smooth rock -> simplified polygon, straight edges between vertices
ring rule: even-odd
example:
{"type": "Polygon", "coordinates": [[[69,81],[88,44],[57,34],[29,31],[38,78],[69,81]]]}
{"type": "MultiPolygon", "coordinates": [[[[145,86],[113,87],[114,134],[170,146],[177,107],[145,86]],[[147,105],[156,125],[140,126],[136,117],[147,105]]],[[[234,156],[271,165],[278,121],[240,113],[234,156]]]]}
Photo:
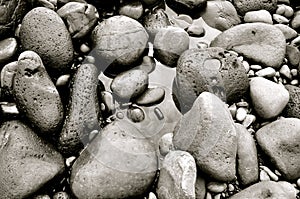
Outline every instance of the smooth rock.
{"type": "Polygon", "coordinates": [[[292,66],[297,67],[299,65],[300,61],[300,52],[298,48],[294,46],[290,45],[287,45],[286,48],[286,57],[288,61],[292,66]]]}
{"type": "Polygon", "coordinates": [[[73,57],[74,51],[72,42],[71,37],[63,21],[57,13],[52,10],[42,7],[37,7],[28,12],[22,21],[20,32],[20,39],[22,46],[23,50],[31,50],[37,53],[42,59],[45,66],[49,72],[57,74],[62,71],[65,71],[70,68],[69,64],[73,61],[73,57]]]}
{"type": "Polygon", "coordinates": [[[206,184],[205,179],[198,174],[196,179],[195,190],[196,195],[196,199],[205,199],[206,193],[207,192],[206,189],[206,184]]]}
{"type": "Polygon", "coordinates": [[[297,37],[298,34],[296,33],[298,32],[287,25],[283,24],[275,24],[274,26],[279,29],[281,30],[284,35],[287,41],[288,40],[292,39],[296,37],[297,37]]]}
{"type": "Polygon", "coordinates": [[[235,124],[235,126],[238,136],[237,158],[237,171],[240,183],[244,186],[248,186],[257,182],[258,182],[259,174],[258,161],[257,154],[257,150],[254,139],[250,133],[244,126],[239,124],[235,124]]]}
{"type": "Polygon", "coordinates": [[[194,23],[192,24],[188,27],[186,31],[187,31],[188,35],[192,37],[203,37],[205,35],[205,31],[204,27],[198,24],[194,23]]]}
{"type": "Polygon", "coordinates": [[[290,97],[288,102],[282,113],[285,117],[289,117],[298,118],[300,119],[300,88],[297,86],[290,85],[286,85],[285,87],[289,93],[290,97]]]}
{"type": "Polygon", "coordinates": [[[271,16],[270,12],[269,12],[265,10],[259,10],[255,11],[250,11],[245,14],[244,18],[244,22],[248,23],[259,22],[270,24],[273,24],[272,16],[271,16]]]}
{"type": "Polygon", "coordinates": [[[285,55],[286,49],[286,45],[285,38],[282,32],[276,28],[272,25],[263,23],[250,23],[246,24],[241,24],[233,27],[223,32],[219,35],[211,42],[210,46],[214,47],[215,46],[222,47],[229,50],[233,50],[247,58],[259,64],[276,68],[280,67],[285,55]]]}
{"type": "Polygon", "coordinates": [[[247,114],[247,115],[243,122],[242,121],[242,125],[246,127],[247,128],[253,123],[256,121],[256,117],[255,116],[251,114],[247,114]]]}
{"type": "Polygon", "coordinates": [[[107,70],[111,73],[116,74],[129,69],[140,59],[147,46],[149,37],[146,31],[142,25],[137,21],[133,19],[126,16],[117,15],[104,20],[96,26],[96,28],[92,31],[91,38],[95,52],[99,58],[103,62],[101,67],[103,71],[107,70]]]}
{"type": "Polygon", "coordinates": [[[199,10],[204,9],[207,4],[207,0],[195,0],[191,1],[187,0],[166,0],[166,2],[167,6],[168,6],[178,14],[186,14],[192,17],[193,18],[198,18],[195,16],[198,16],[199,10]]]}
{"type": "Polygon", "coordinates": [[[78,39],[83,37],[90,33],[94,27],[95,27],[99,17],[97,10],[93,5],[84,3],[76,2],[69,2],[60,8],[57,12],[58,15],[66,22],[69,32],[71,35],[73,39],[78,39]]]}
{"type": "Polygon", "coordinates": [[[281,75],[285,77],[286,78],[291,80],[292,78],[291,71],[288,65],[284,64],[284,66],[283,64],[279,71],[281,75]]]}
{"type": "Polygon", "coordinates": [[[111,89],[113,93],[114,94],[120,98],[125,99],[130,99],[134,98],[138,96],[144,92],[148,86],[148,75],[145,71],[141,70],[130,70],[120,74],[114,78],[110,86],[111,89]]]}
{"type": "Polygon", "coordinates": [[[299,143],[300,139],[300,133],[299,129],[300,123],[300,119],[294,118],[282,118],[280,119],[260,128],[256,133],[256,138],[259,145],[263,151],[267,155],[277,168],[285,179],[290,180],[295,180],[300,177],[300,159],[298,158],[300,154],[300,147],[299,143]],[[288,128],[288,132],[286,131],[288,128]]]}
{"type": "Polygon", "coordinates": [[[145,115],[144,111],[140,108],[136,106],[132,106],[128,108],[127,111],[127,116],[131,121],[135,123],[143,121],[145,119],[145,115]]]}
{"type": "Polygon", "coordinates": [[[285,199],[295,199],[296,197],[296,192],[294,188],[290,183],[284,181],[278,182],[268,181],[264,181],[255,184],[249,187],[230,197],[228,198],[231,199],[242,199],[240,198],[247,199],[261,198],[278,199],[280,198],[285,199]]]}
{"type": "Polygon", "coordinates": [[[247,114],[247,109],[240,107],[242,108],[238,108],[237,111],[236,116],[235,117],[237,121],[241,122],[246,118],[247,114]]]}
{"type": "Polygon", "coordinates": [[[165,90],[161,87],[157,87],[153,88],[149,88],[141,95],[136,99],[135,98],[135,103],[138,105],[146,106],[150,106],[154,104],[158,104],[163,101],[163,100],[165,96],[165,90]]]}
{"type": "Polygon", "coordinates": [[[80,150],[86,145],[88,141],[89,133],[95,130],[99,130],[101,124],[102,116],[99,112],[99,102],[97,94],[97,88],[98,72],[96,66],[92,64],[82,64],[77,70],[73,77],[71,81],[70,88],[71,88],[68,109],[66,112],[66,118],[63,125],[62,129],[59,135],[58,143],[58,147],[60,151],[63,155],[68,156],[77,155],[80,150]]]}
{"type": "Polygon", "coordinates": [[[0,78],[1,86],[1,95],[10,96],[12,96],[13,86],[13,79],[17,71],[18,66],[18,62],[16,61],[9,63],[4,66],[1,70],[0,78]]]}
{"type": "Polygon", "coordinates": [[[178,61],[176,71],[176,76],[173,85],[173,91],[180,104],[181,111],[184,112],[190,109],[197,96],[199,96],[201,92],[208,91],[214,93],[224,101],[233,102],[237,100],[247,92],[249,85],[246,73],[241,61],[238,60],[236,55],[230,53],[221,48],[208,48],[204,49],[189,49],[183,53],[178,61]]]}
{"type": "Polygon", "coordinates": [[[276,23],[283,24],[289,24],[289,20],[285,17],[281,15],[275,14],[273,14],[273,19],[276,23]]]}
{"type": "Polygon", "coordinates": [[[255,77],[251,79],[250,84],[250,94],[253,106],[258,115],[263,118],[266,119],[274,118],[280,114],[287,104],[289,100],[289,94],[287,90],[281,85],[261,77],[255,77]]]}
{"type": "Polygon", "coordinates": [[[270,178],[270,179],[274,181],[278,181],[279,179],[279,177],[272,171],[267,167],[265,166],[260,166],[260,168],[266,172],[270,178]]]}
{"type": "Polygon", "coordinates": [[[163,199],[195,199],[195,186],[197,174],[196,165],[194,158],[188,153],[183,151],[170,151],[167,155],[163,161],[158,181],[157,190],[158,198],[163,199]]]}
{"type": "Polygon", "coordinates": [[[276,10],[277,6],[277,0],[271,0],[267,1],[255,0],[250,1],[248,0],[234,0],[233,3],[239,14],[240,14],[243,16],[246,12],[250,11],[261,10],[266,10],[272,13],[276,10]]]}
{"type": "Polygon", "coordinates": [[[104,127],[99,135],[95,137],[91,143],[84,150],[75,162],[73,166],[70,180],[71,188],[76,197],[80,199],[87,198],[96,198],[100,199],[109,198],[123,198],[136,197],[146,193],[151,188],[156,176],[156,171],[158,167],[158,164],[154,146],[149,141],[139,130],[126,121],[117,120],[104,127]]]}
{"type": "Polygon", "coordinates": [[[220,193],[226,190],[227,189],[227,185],[226,183],[218,182],[209,182],[207,185],[207,190],[214,193],[220,193]]]}
{"type": "Polygon", "coordinates": [[[3,63],[8,61],[16,54],[17,48],[18,47],[17,40],[14,38],[8,38],[1,41],[0,42],[0,63],[3,63]]]}
{"type": "Polygon", "coordinates": [[[19,121],[13,120],[2,124],[0,128],[0,136],[1,140],[0,151],[0,190],[1,194],[0,198],[25,198],[34,193],[55,177],[64,171],[64,162],[62,156],[56,151],[54,147],[50,145],[36,135],[36,133],[26,125],[19,121]]]}
{"type": "Polygon", "coordinates": [[[256,76],[263,77],[274,77],[276,73],[276,70],[275,69],[271,67],[266,67],[268,68],[264,68],[256,72],[255,73],[256,76]]]}
{"type": "Polygon", "coordinates": [[[283,16],[287,18],[291,18],[294,14],[294,11],[292,7],[288,5],[283,4],[279,4],[277,10],[276,9],[276,14],[282,15],[283,16]]]}
{"type": "Polygon", "coordinates": [[[149,74],[155,70],[156,66],[156,62],[154,58],[155,57],[148,56],[144,56],[143,59],[142,64],[141,64],[138,66],[134,68],[137,69],[143,70],[149,74]]]}
{"type": "Polygon", "coordinates": [[[13,95],[17,105],[18,109],[28,118],[30,122],[42,132],[48,135],[55,133],[60,129],[63,121],[63,105],[59,94],[54,84],[47,73],[42,61],[38,54],[32,51],[26,51],[21,53],[18,59],[18,66],[15,74],[13,80],[13,95]]]}
{"type": "Polygon", "coordinates": [[[164,135],[160,138],[159,143],[159,149],[160,153],[162,156],[166,156],[171,150],[174,150],[173,139],[173,133],[168,133],[164,135]]]}
{"type": "Polygon", "coordinates": [[[237,146],[237,135],[231,115],[226,105],[216,95],[206,92],[202,92],[194,103],[190,111],[183,115],[181,120],[175,129],[173,141],[175,148],[187,151],[191,153],[195,159],[199,169],[210,177],[218,181],[230,181],[234,179],[236,171],[235,169],[235,165],[237,146]]]}
{"type": "Polygon", "coordinates": [[[294,17],[292,19],[290,23],[291,23],[291,27],[296,30],[300,28],[300,11],[299,10],[294,13],[294,17]]]}
{"type": "Polygon", "coordinates": [[[118,15],[124,15],[134,19],[137,20],[142,17],[143,13],[144,15],[144,10],[143,5],[140,1],[136,0],[134,1],[125,2],[121,3],[118,13],[120,14],[118,15]]]}
{"type": "Polygon", "coordinates": [[[206,23],[210,26],[219,30],[222,31],[226,30],[236,25],[241,23],[241,21],[239,17],[235,8],[231,2],[227,1],[208,1],[205,9],[201,15],[201,16],[206,23]]]}
{"type": "Polygon", "coordinates": [[[259,175],[259,180],[262,181],[270,181],[271,180],[269,176],[266,171],[262,170],[260,170],[259,175]]]}

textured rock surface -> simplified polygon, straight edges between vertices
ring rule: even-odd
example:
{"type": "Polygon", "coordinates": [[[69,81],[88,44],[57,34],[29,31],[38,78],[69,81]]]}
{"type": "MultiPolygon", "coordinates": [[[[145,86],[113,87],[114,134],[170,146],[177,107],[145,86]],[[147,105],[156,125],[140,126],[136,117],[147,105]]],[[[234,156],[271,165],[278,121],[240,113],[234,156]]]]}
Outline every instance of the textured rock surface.
{"type": "Polygon", "coordinates": [[[237,10],[241,15],[244,15],[246,12],[256,10],[262,10],[262,9],[266,10],[270,12],[274,12],[277,7],[277,0],[270,0],[266,1],[256,0],[234,0],[233,3],[237,10]]]}
{"type": "Polygon", "coordinates": [[[300,152],[300,144],[299,146],[300,138],[300,119],[292,118],[282,118],[263,127],[259,129],[256,133],[256,137],[258,144],[264,152],[270,159],[275,165],[282,175],[288,180],[295,180],[300,177],[300,158],[299,160],[300,152]]]}
{"type": "Polygon", "coordinates": [[[27,126],[21,122],[16,120],[3,123],[0,128],[0,138],[1,142],[0,149],[0,190],[1,194],[0,198],[24,198],[34,193],[49,181],[59,174],[63,172],[64,168],[64,162],[62,157],[55,149],[40,138],[27,126]]]}
{"type": "Polygon", "coordinates": [[[300,119],[300,88],[296,86],[290,85],[286,85],[285,87],[288,91],[290,96],[289,101],[283,111],[283,115],[287,117],[291,117],[298,118],[300,119]]]}
{"type": "Polygon", "coordinates": [[[178,149],[187,151],[191,153],[195,159],[199,169],[214,179],[221,181],[230,181],[234,179],[236,170],[235,169],[237,145],[237,137],[235,127],[229,111],[223,102],[219,98],[212,94],[204,91],[197,99],[190,111],[183,116],[174,133],[174,146],[178,149]]]}
{"type": "Polygon", "coordinates": [[[285,37],[282,32],[272,25],[263,23],[250,23],[246,24],[241,24],[233,27],[223,32],[219,35],[211,42],[210,47],[222,47],[228,50],[233,50],[251,60],[257,63],[267,66],[278,68],[280,67],[284,57],[286,49],[285,37]]]}
{"type": "Polygon", "coordinates": [[[164,160],[161,168],[158,182],[157,189],[158,198],[163,199],[195,199],[195,185],[197,174],[196,168],[196,164],[194,159],[189,153],[182,151],[170,151],[167,155],[164,160]]]}
{"type": "Polygon", "coordinates": [[[205,8],[206,4],[207,4],[207,0],[195,0],[191,1],[187,0],[166,0],[167,5],[177,13],[180,14],[185,14],[189,15],[193,17],[193,16],[198,14],[201,9],[205,8]]]}

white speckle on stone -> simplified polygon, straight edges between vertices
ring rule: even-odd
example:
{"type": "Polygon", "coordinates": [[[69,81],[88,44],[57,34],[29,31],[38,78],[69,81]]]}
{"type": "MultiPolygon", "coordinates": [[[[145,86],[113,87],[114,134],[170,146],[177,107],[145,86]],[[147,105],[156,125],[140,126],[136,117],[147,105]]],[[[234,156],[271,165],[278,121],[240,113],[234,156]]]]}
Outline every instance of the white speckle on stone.
{"type": "Polygon", "coordinates": [[[247,109],[243,108],[238,108],[237,111],[236,116],[236,120],[240,122],[244,121],[245,117],[246,119],[247,113],[247,109]]]}

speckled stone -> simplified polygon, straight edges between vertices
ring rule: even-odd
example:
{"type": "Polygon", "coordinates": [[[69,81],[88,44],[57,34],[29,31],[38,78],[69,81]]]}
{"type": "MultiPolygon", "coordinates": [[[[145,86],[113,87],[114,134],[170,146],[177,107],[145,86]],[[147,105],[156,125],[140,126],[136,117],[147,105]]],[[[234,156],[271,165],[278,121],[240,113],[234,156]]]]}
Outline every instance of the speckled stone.
{"type": "Polygon", "coordinates": [[[285,55],[286,49],[286,44],[285,37],[281,31],[272,25],[263,23],[249,23],[245,24],[241,24],[233,27],[223,32],[219,35],[211,42],[210,47],[222,47],[228,50],[232,50],[257,63],[262,65],[276,68],[280,67],[283,61],[285,55]]]}
{"type": "Polygon", "coordinates": [[[291,117],[298,118],[300,119],[300,88],[297,86],[290,85],[286,85],[285,87],[289,93],[290,96],[289,101],[283,111],[282,114],[287,117],[291,117]]]}
{"type": "Polygon", "coordinates": [[[155,179],[158,164],[154,146],[142,134],[139,130],[129,123],[125,121],[118,120],[107,125],[101,132],[88,146],[81,154],[74,164],[72,170],[70,182],[72,191],[78,199],[89,198],[96,198],[100,199],[111,198],[131,198],[139,196],[146,193],[151,187],[155,179]]]}
{"type": "Polygon", "coordinates": [[[296,179],[300,177],[300,158],[299,160],[300,152],[300,144],[299,146],[300,138],[300,119],[296,118],[281,118],[259,129],[255,134],[258,144],[264,153],[268,156],[275,166],[280,172],[284,178],[291,181],[296,179]]]}
{"type": "Polygon", "coordinates": [[[270,0],[266,1],[256,0],[233,0],[233,3],[237,10],[240,15],[241,13],[242,17],[246,12],[256,10],[261,10],[263,9],[268,11],[272,13],[273,12],[276,10],[277,6],[277,0],[270,0]]]}

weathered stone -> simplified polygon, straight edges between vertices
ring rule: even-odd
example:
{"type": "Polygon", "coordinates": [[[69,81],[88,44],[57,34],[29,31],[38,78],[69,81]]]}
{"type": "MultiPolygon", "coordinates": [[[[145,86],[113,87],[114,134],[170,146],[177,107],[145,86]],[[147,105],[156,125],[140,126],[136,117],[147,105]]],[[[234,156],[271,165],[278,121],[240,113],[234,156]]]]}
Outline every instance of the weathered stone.
{"type": "Polygon", "coordinates": [[[263,9],[268,11],[271,12],[271,13],[275,11],[277,7],[277,0],[264,1],[258,0],[250,0],[252,1],[246,0],[234,0],[233,3],[236,8],[238,12],[239,13],[243,16],[246,12],[251,11],[257,10],[261,10],[263,9]]]}
{"type": "Polygon", "coordinates": [[[290,85],[286,85],[285,87],[288,91],[290,96],[289,100],[282,113],[284,116],[288,117],[292,117],[300,119],[300,88],[297,86],[290,85]]]}

